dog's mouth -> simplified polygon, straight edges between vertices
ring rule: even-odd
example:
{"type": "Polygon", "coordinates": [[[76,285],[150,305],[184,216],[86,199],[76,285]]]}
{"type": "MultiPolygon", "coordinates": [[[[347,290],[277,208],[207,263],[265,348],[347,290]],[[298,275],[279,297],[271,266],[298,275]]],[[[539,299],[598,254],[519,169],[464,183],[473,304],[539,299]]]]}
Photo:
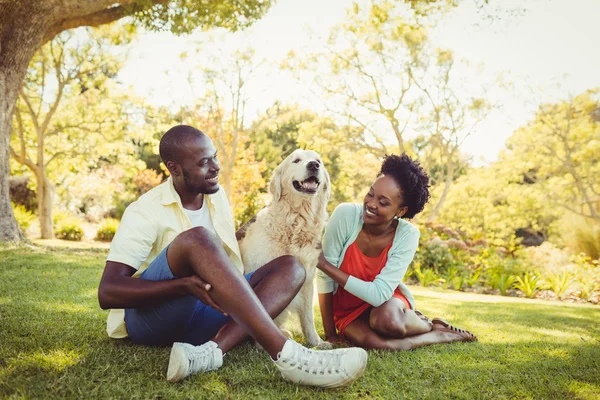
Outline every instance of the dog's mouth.
{"type": "Polygon", "coordinates": [[[316,176],[312,176],[302,181],[293,180],[293,185],[296,190],[303,193],[313,194],[317,192],[320,182],[316,176]]]}

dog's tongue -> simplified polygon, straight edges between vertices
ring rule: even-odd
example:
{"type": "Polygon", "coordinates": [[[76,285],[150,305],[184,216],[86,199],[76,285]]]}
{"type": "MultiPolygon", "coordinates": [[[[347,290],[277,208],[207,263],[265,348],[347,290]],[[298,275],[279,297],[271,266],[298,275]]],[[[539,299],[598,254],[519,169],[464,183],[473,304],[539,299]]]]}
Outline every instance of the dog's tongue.
{"type": "Polygon", "coordinates": [[[303,188],[311,190],[316,190],[317,188],[317,183],[312,180],[308,181],[304,181],[302,184],[303,188]]]}

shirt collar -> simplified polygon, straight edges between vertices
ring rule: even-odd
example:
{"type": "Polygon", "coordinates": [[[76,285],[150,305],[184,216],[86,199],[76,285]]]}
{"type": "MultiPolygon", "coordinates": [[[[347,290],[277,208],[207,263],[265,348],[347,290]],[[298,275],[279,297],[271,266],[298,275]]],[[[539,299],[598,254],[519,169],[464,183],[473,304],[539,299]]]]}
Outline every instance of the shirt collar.
{"type": "MultiPolygon", "coordinates": [[[[162,191],[162,199],[161,204],[166,206],[171,204],[176,203],[182,208],[183,208],[180,197],[174,187],[173,181],[171,176],[169,176],[166,182],[162,191]]],[[[208,202],[209,205],[216,208],[216,202],[213,202],[212,195],[208,195],[204,194],[204,200],[208,202]]]]}

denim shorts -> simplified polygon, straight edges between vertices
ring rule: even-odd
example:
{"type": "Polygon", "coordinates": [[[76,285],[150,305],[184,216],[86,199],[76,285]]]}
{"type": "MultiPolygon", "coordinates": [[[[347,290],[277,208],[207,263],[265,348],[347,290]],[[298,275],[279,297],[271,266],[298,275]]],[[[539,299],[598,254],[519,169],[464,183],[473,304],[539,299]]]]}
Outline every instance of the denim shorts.
{"type": "MultiPolygon", "coordinates": [[[[125,322],[130,339],[135,343],[146,345],[170,345],[174,342],[185,342],[195,345],[199,345],[210,340],[231,318],[212,308],[191,295],[187,295],[167,301],[159,306],[144,308],[133,308],[125,309],[125,322]]],[[[139,278],[154,281],[177,279],[170,269],[167,259],[167,247],[153,260],[139,278]]],[[[251,273],[245,275],[246,280],[250,283],[251,273]]]]}

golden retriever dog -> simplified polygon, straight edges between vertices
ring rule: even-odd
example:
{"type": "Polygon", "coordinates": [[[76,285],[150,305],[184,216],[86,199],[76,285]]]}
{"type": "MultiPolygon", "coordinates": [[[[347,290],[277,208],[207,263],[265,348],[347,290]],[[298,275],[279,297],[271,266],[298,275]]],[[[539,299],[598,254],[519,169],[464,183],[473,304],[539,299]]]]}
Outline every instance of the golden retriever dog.
{"type": "Polygon", "coordinates": [[[240,248],[246,273],[253,271],[279,256],[292,255],[303,265],[306,271],[306,281],[295,298],[275,321],[281,328],[292,312],[298,315],[303,335],[309,345],[324,348],[330,347],[329,343],[322,340],[316,332],[313,313],[314,280],[318,258],[321,251],[321,238],[328,214],[326,208],[331,192],[330,178],[317,152],[309,150],[295,150],[274,170],[269,185],[269,190],[272,196],[272,202],[259,212],[256,217],[238,231],[238,238],[244,235],[240,242],[240,248]]]}

